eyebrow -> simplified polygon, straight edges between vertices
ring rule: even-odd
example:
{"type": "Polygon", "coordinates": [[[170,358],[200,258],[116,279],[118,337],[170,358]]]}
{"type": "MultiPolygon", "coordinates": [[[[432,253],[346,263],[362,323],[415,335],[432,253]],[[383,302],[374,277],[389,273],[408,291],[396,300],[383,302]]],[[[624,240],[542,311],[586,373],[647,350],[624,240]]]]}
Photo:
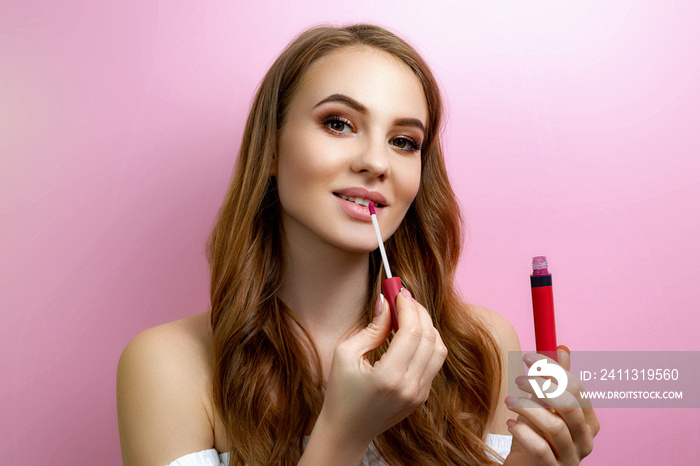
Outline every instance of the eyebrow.
{"type": "Polygon", "coordinates": [[[424,133],[425,133],[425,128],[423,124],[420,120],[411,118],[402,118],[404,119],[400,119],[396,120],[395,124],[398,126],[410,126],[415,127],[419,129],[424,133]]]}
{"type": "Polygon", "coordinates": [[[314,107],[315,108],[325,103],[330,102],[340,102],[352,108],[361,113],[367,113],[367,108],[359,102],[352,98],[341,94],[334,94],[329,96],[317,103],[314,107]]]}
{"type": "MultiPolygon", "coordinates": [[[[355,99],[342,94],[333,94],[320,101],[313,107],[315,108],[325,103],[332,102],[340,102],[361,113],[366,114],[367,112],[367,108],[355,99]]],[[[402,118],[395,121],[396,126],[409,126],[418,128],[425,133],[425,128],[423,124],[420,120],[412,118],[402,118]]]]}

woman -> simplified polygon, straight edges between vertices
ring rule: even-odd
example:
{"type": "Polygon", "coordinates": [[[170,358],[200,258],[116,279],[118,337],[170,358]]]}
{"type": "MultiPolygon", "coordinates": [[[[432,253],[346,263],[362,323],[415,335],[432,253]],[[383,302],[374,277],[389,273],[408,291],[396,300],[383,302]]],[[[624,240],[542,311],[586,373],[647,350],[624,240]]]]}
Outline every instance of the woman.
{"type": "MultiPolygon", "coordinates": [[[[208,245],[211,274],[211,311],[141,332],[124,350],[118,369],[118,401],[120,432],[124,464],[295,464],[495,464],[499,453],[507,465],[544,464],[576,464],[589,453],[599,424],[592,409],[569,392],[545,409],[526,397],[505,399],[508,392],[507,352],[521,350],[513,327],[495,312],[461,303],[452,284],[461,248],[461,216],[446,173],[439,139],[442,111],[438,87],[427,65],[411,47],[389,32],[375,26],[359,25],[343,28],[314,28],[302,34],[278,58],[260,85],[248,119],[235,173],[208,245]],[[391,318],[386,301],[380,294],[382,279],[377,241],[364,204],[370,200],[377,204],[377,216],[392,270],[406,288],[397,299],[399,330],[391,337],[391,318]],[[510,421],[508,409],[520,415],[510,421]]],[[[568,369],[568,353],[560,353],[562,364],[568,369]]]]}

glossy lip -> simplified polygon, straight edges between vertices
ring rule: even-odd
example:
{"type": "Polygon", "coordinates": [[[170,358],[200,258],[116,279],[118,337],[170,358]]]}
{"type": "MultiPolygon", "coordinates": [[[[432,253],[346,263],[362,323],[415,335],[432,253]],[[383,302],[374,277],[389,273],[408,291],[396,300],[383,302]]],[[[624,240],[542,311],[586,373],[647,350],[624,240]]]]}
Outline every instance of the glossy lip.
{"type": "MultiPolygon", "coordinates": [[[[362,221],[371,222],[371,216],[368,207],[351,202],[334,195],[341,207],[349,216],[362,221]]],[[[376,214],[378,218],[385,207],[375,207],[376,214]]]]}
{"type": "Polygon", "coordinates": [[[384,196],[380,193],[376,191],[370,191],[364,188],[360,187],[351,187],[335,191],[333,193],[341,194],[348,197],[359,197],[371,201],[375,204],[382,204],[383,207],[388,205],[388,202],[384,196]]]}

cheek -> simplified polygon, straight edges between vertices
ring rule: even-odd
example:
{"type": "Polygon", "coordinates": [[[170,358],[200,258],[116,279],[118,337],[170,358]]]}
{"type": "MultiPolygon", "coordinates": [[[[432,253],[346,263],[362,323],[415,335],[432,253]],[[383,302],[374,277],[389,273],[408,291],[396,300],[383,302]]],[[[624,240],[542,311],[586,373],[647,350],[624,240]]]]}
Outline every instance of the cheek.
{"type": "Polygon", "coordinates": [[[306,137],[300,132],[295,134],[290,134],[280,140],[277,180],[281,195],[305,197],[314,186],[324,182],[332,173],[332,168],[327,157],[323,156],[325,152],[323,146],[313,138],[306,137]]]}
{"type": "Polygon", "coordinates": [[[416,196],[420,188],[421,180],[421,172],[419,167],[417,177],[416,175],[414,179],[413,190],[413,198],[415,199],[416,196]]]}
{"type": "Polygon", "coordinates": [[[334,173],[330,162],[319,157],[314,156],[315,152],[304,152],[301,150],[297,150],[292,153],[288,153],[280,156],[280,170],[278,182],[300,185],[312,186],[322,184],[334,173]]]}
{"type": "Polygon", "coordinates": [[[407,175],[404,180],[401,184],[401,193],[402,197],[406,199],[408,204],[414,201],[417,194],[420,188],[421,178],[421,170],[419,162],[417,165],[413,167],[409,170],[407,175]]]}

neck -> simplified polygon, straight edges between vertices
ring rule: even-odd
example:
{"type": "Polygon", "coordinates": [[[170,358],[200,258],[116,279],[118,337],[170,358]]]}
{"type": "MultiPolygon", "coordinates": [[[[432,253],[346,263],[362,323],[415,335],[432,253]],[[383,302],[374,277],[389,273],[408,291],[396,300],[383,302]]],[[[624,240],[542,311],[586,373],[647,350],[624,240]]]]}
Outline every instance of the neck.
{"type": "Polygon", "coordinates": [[[368,289],[369,265],[369,253],[344,250],[318,239],[300,241],[287,238],[283,240],[284,268],[284,276],[279,296],[290,308],[314,339],[337,339],[354,328],[363,313],[368,289]]]}

